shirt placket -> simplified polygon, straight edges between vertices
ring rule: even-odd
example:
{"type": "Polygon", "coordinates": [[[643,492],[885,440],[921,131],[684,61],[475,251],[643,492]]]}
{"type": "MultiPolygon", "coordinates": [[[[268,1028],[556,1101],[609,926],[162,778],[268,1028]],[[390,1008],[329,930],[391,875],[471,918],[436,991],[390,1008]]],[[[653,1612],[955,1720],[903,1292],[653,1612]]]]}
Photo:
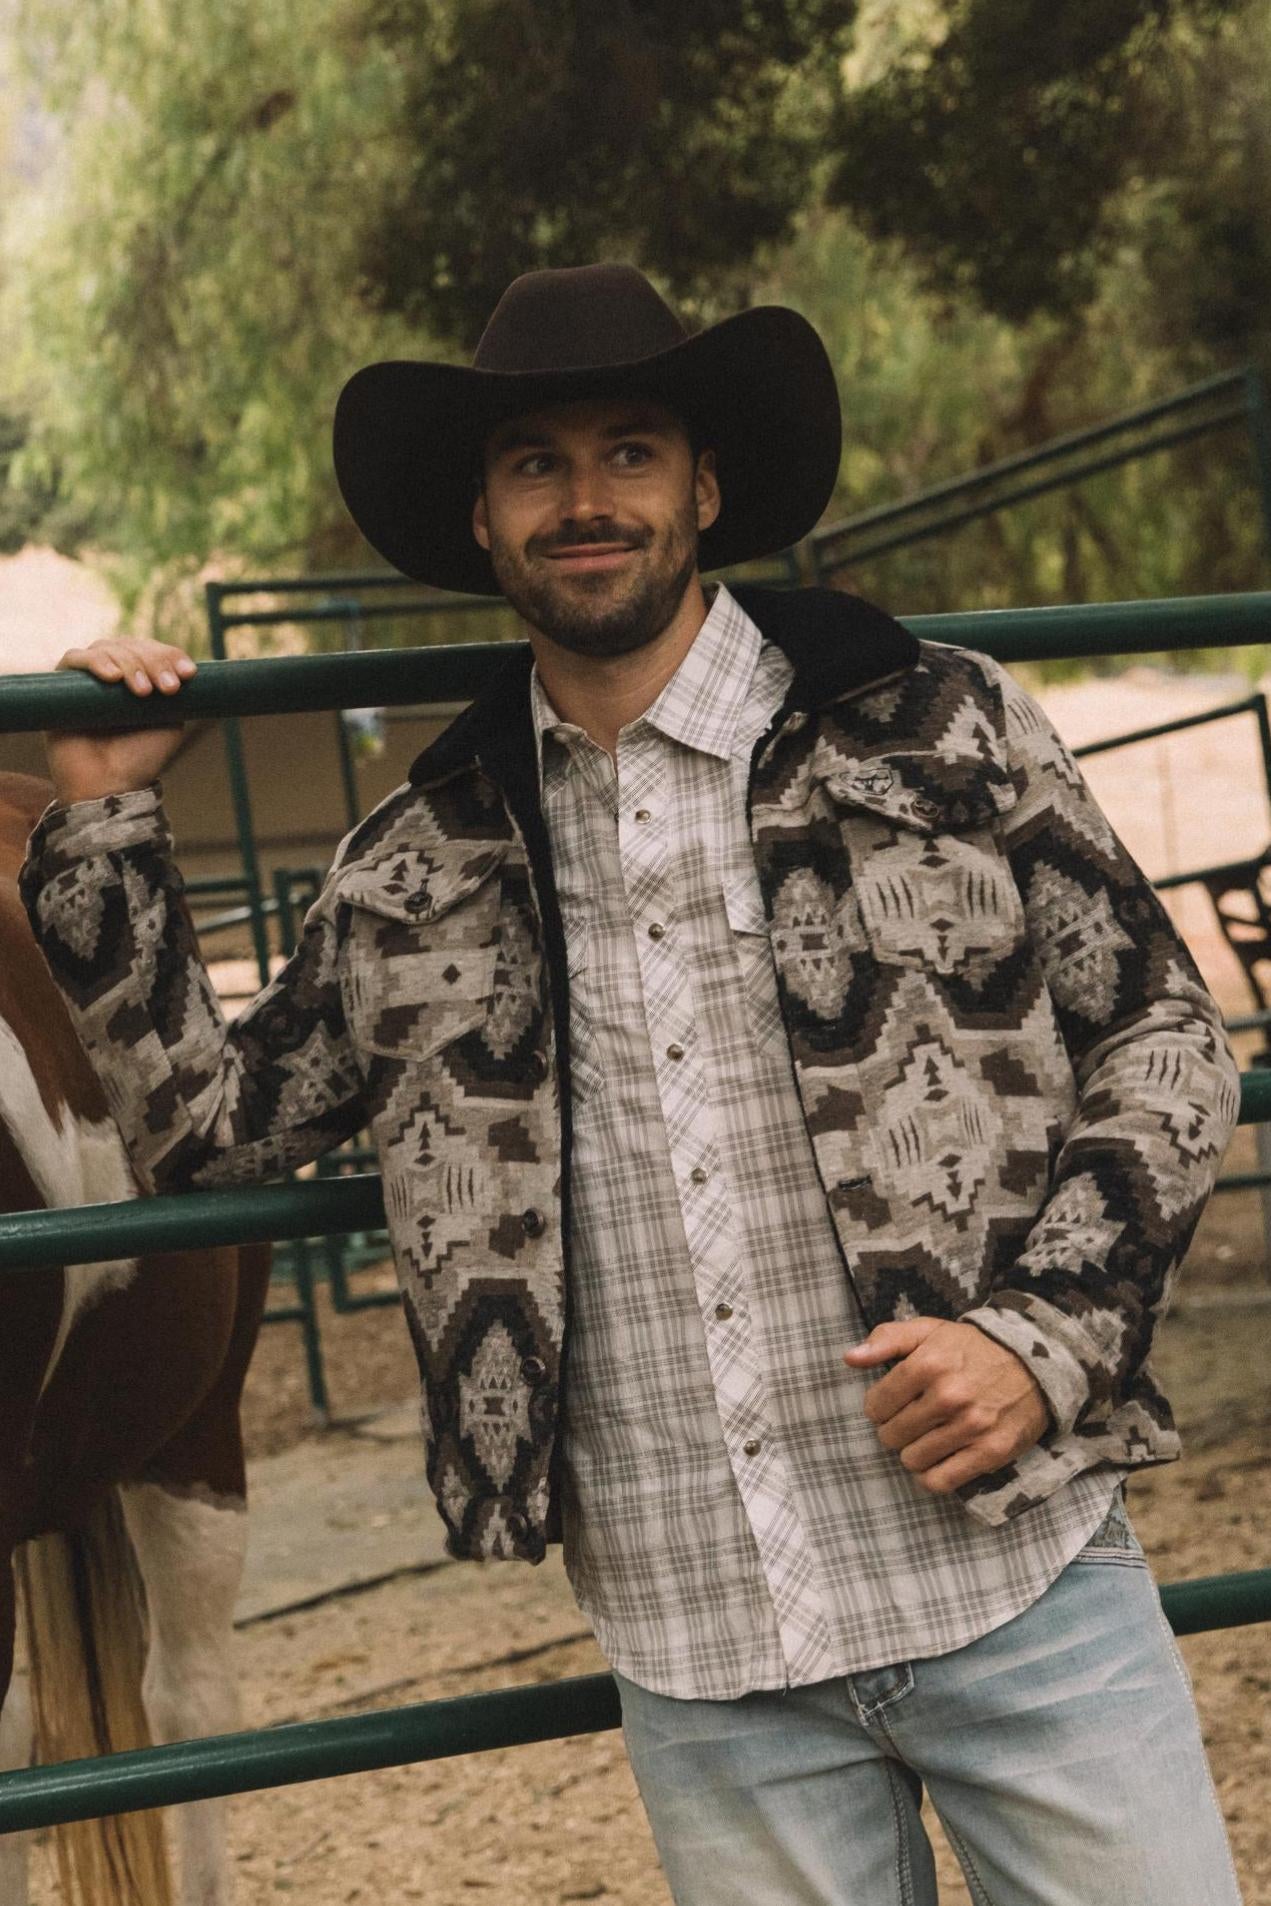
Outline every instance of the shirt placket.
{"type": "Polygon", "coordinates": [[[671,842],[673,834],[666,743],[647,727],[620,741],[618,764],[618,858],[638,955],[646,1020],[660,1105],[725,1448],[771,1597],[786,1673],[804,1679],[829,1652],[829,1631],[783,1454],[774,1438],[743,1268],[745,1260],[715,1121],[690,978],[671,842]]]}

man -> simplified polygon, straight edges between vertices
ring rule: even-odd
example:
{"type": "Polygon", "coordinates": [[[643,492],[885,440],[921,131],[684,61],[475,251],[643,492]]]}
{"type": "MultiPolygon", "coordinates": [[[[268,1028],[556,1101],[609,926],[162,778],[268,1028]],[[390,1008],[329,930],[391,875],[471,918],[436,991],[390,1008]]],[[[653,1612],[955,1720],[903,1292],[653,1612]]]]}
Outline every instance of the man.
{"type": "MultiPolygon", "coordinates": [[[[628,1746],[675,1898],[684,1906],[932,1902],[933,1866],[917,1807],[926,1784],[979,1900],[997,1906],[1223,1906],[1239,1897],[1186,1683],[1121,1500],[1126,1473],[1177,1454],[1177,1436],[1146,1364],[1153,1328],[1233,1127],[1238,1082],[1215,1009],[1167,918],[1039,711],[987,657],[921,644],[876,608],[832,592],[704,591],[699,572],[752,559],[805,535],[829,500],[840,451],[834,380],[818,338],[793,312],[755,309],[690,339],[639,273],[594,266],[518,279],[493,316],[472,367],[378,364],[352,378],[336,414],[336,469],[355,520],[389,561],[425,582],[507,596],[527,622],[533,666],[519,655],[344,844],[294,960],[232,1028],[221,1020],[184,915],[155,783],[172,734],[49,738],[59,799],[35,832],[23,890],[143,1177],[160,1189],[243,1180],[298,1164],[370,1124],[422,1383],[429,1474],[455,1555],[538,1559],[559,1529],[574,1589],[619,1677],[628,1746]]],[[[194,664],[159,644],[114,641],[64,659],[144,692],[175,692],[194,664]]]]}

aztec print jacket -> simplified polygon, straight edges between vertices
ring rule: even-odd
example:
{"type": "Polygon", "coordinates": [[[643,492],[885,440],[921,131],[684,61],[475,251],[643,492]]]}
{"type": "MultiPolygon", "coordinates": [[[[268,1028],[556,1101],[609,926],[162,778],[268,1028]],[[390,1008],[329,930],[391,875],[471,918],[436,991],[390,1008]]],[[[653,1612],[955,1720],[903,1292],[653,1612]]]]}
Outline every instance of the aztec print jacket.
{"type": "MultiPolygon", "coordinates": [[[[1235,1122],[1239,1081],[1214,1005],[1158,900],[1092,800],[1070,756],[1037,708],[990,658],[920,642],[875,607],[835,592],[737,589],[737,598],[795,666],[790,696],[751,759],[751,827],[792,1060],[844,1266],[868,1324],[920,1314],[968,1319],[1022,1357],[1045,1393],[1053,1423],[1037,1447],[962,1491],[967,1511],[991,1525],[1018,1515],[1089,1466],[1157,1464],[1179,1453],[1171,1415],[1146,1366],[1152,1334],[1235,1122]]],[[[347,837],[290,965],[228,1029],[196,950],[155,789],[48,812],[34,834],[22,889],[37,935],[102,1079],[142,1180],[161,1190],[245,1182],[298,1166],[369,1125],[381,1159],[388,1219],[421,1375],[428,1474],[456,1556],[540,1558],[559,1531],[557,1457],[569,1348],[569,1009],[564,938],[539,800],[524,652],[415,763],[409,780],[347,837]]]]}

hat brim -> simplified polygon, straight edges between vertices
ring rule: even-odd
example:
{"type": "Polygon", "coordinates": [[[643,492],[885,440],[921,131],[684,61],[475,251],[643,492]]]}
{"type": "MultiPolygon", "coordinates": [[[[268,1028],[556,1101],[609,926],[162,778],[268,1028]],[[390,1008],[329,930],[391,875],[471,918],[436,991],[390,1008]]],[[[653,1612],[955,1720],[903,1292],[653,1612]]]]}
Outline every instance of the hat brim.
{"type": "Polygon", "coordinates": [[[333,432],[335,471],[346,505],[363,536],[391,565],[418,582],[469,594],[500,595],[488,554],[476,543],[472,528],[474,485],[484,444],[496,423],[553,404],[603,396],[657,398],[692,426],[702,445],[714,449],[722,501],[720,517],[701,538],[700,567],[705,571],[735,566],[792,546],[817,525],[834,489],[841,451],[841,414],[832,366],[816,331],[797,313],[784,307],[763,306],[736,314],[660,353],[626,364],[587,369],[512,373],[417,361],[387,361],[363,367],[346,383],[337,403],[333,432]]]}

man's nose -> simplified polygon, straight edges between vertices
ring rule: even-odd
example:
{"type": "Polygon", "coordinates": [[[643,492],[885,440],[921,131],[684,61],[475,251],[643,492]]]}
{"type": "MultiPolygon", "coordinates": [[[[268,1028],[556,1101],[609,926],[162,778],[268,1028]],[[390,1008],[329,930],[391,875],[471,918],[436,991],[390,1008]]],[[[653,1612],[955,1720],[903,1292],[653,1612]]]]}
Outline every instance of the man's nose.
{"type": "Polygon", "coordinates": [[[561,506],[562,517],[588,521],[613,513],[607,477],[603,469],[591,464],[578,463],[569,467],[562,493],[561,506]]]}

